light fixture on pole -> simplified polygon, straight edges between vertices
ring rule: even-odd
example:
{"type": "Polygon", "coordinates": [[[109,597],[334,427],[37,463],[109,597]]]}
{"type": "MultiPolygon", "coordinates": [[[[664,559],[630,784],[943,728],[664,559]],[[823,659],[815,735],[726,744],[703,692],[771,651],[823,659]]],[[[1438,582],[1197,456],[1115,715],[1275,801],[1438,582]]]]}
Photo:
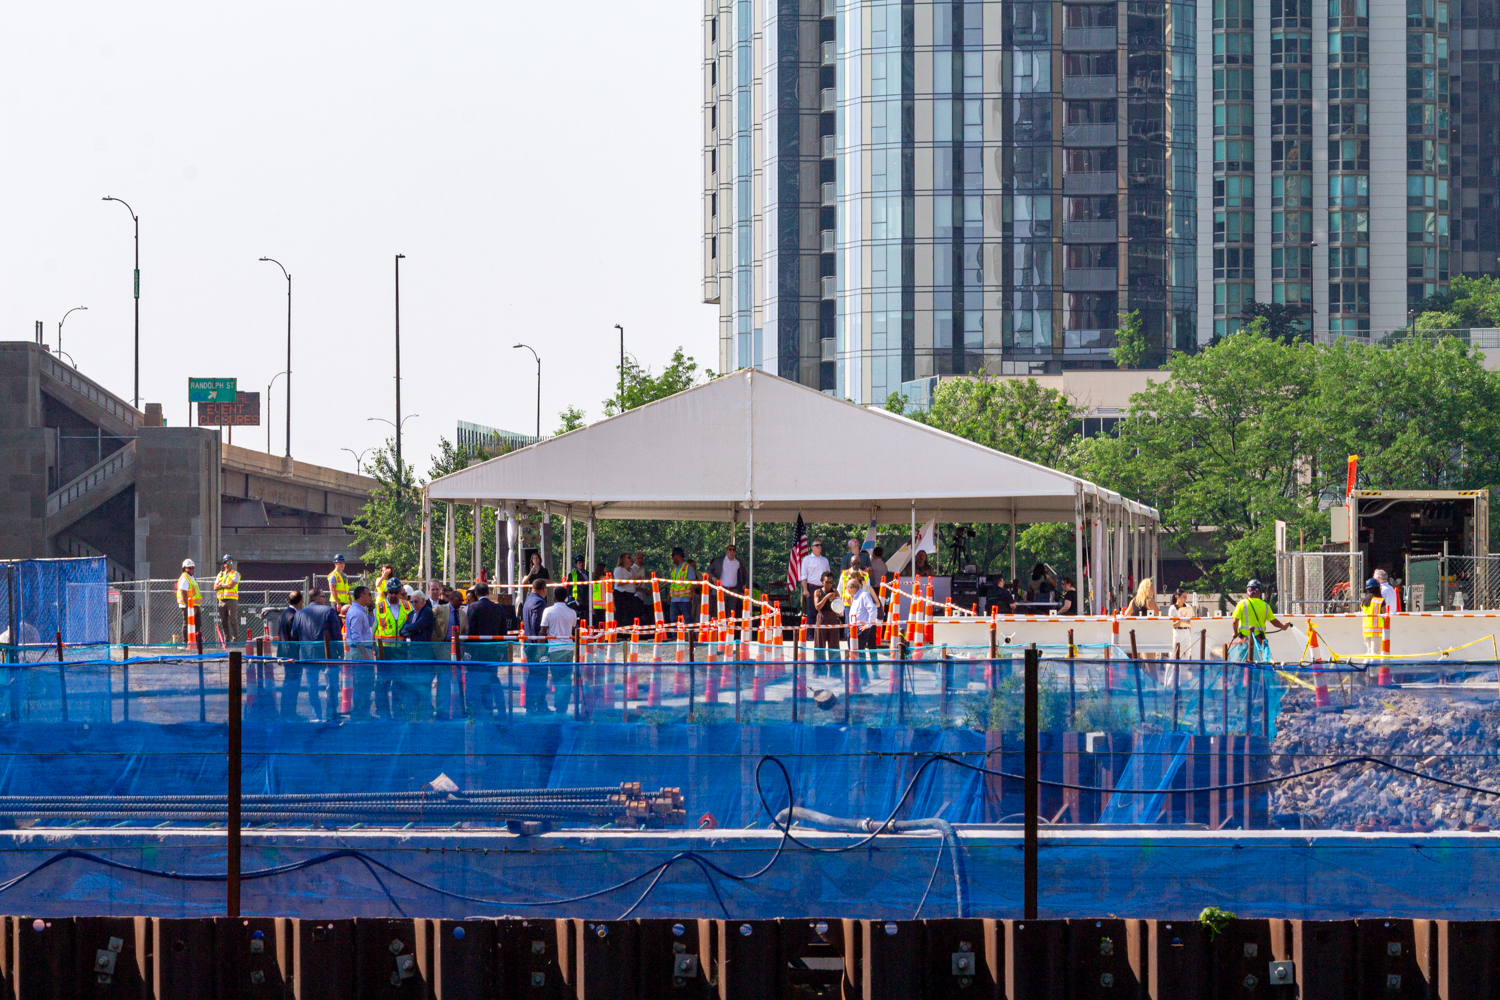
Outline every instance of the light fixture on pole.
{"type": "MultiPolygon", "coordinates": [[[[77,306],[67,311],[59,321],[58,325],[57,346],[57,351],[60,357],[63,353],[61,346],[61,340],[64,323],[69,315],[74,311],[87,311],[87,306],[77,306]]],[[[76,362],[74,364],[75,370],[77,367],[76,362]]]]}
{"type": "Polygon", "coordinates": [[[364,455],[369,453],[374,448],[367,448],[357,452],[349,447],[342,447],[341,449],[355,456],[356,462],[356,474],[362,474],[362,460],[364,455]]]}
{"type": "Polygon", "coordinates": [[[537,370],[537,396],[536,419],[536,441],[540,443],[541,387],[541,364],[539,356],[534,348],[522,343],[515,344],[513,349],[525,348],[531,352],[536,360],[537,370]]]}
{"type": "Polygon", "coordinates": [[[402,428],[407,420],[414,419],[420,416],[419,414],[411,414],[401,419],[399,424],[385,418],[373,417],[366,418],[370,422],[381,422],[393,427],[396,433],[396,454],[397,466],[396,471],[397,487],[401,486],[403,474],[400,464],[400,436],[402,428]]]}
{"type": "Polygon", "coordinates": [[[620,358],[619,371],[620,375],[619,386],[619,406],[620,412],[624,412],[624,385],[625,363],[624,334],[624,330],[622,325],[616,323],[615,328],[619,331],[620,337],[620,358]]]}
{"type": "Polygon", "coordinates": [[[128,204],[121,199],[106,195],[102,200],[118,202],[125,206],[132,216],[134,227],[135,255],[134,282],[135,331],[134,350],[134,392],[133,405],[139,410],[140,404],[140,351],[139,328],[140,273],[139,262],[139,217],[128,204]]]}
{"type": "MultiPolygon", "coordinates": [[[[287,376],[286,389],[286,429],[285,456],[290,460],[290,427],[291,395],[290,384],[292,349],[291,324],[292,320],[292,277],[285,267],[277,260],[263,256],[259,261],[276,263],[283,272],[287,283],[287,369],[282,373],[287,376]]],[[[269,440],[269,420],[268,422],[268,442],[269,440]]]]}
{"type": "Polygon", "coordinates": [[[275,378],[290,374],[286,371],[276,373],[273,377],[267,387],[265,401],[265,419],[267,430],[267,450],[268,456],[271,452],[271,390],[274,385],[275,378]]]}

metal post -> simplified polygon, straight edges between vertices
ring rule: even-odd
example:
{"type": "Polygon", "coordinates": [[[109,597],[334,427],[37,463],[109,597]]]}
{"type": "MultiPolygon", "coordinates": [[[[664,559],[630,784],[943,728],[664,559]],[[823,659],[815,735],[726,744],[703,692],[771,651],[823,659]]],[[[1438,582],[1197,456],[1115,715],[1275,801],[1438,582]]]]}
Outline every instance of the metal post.
{"type": "Polygon", "coordinates": [[[1132,666],[1134,675],[1136,697],[1138,712],[1138,726],[1144,724],[1144,706],[1141,673],[1142,667],[1137,647],[1135,629],[1130,629],[1129,633],[1131,645],[1132,666]]]}
{"type": "Polygon", "coordinates": [[[242,743],[241,720],[242,684],[242,653],[233,649],[229,654],[228,751],[227,828],[227,915],[234,918],[240,915],[241,840],[241,761],[242,743]]]}
{"type": "Polygon", "coordinates": [[[1068,668],[1069,690],[1069,710],[1068,723],[1070,729],[1076,729],[1076,680],[1075,673],[1077,654],[1074,638],[1074,630],[1070,629],[1068,633],[1068,668]]]}
{"type": "Polygon", "coordinates": [[[1033,643],[1025,652],[1024,669],[1024,789],[1023,919],[1033,920],[1038,918],[1038,818],[1039,767],[1038,696],[1039,652],[1033,643]]]}
{"type": "Polygon", "coordinates": [[[395,449],[398,502],[401,502],[404,474],[402,462],[401,376],[400,367],[400,308],[399,285],[399,261],[404,258],[404,254],[396,254],[394,259],[395,277],[394,285],[395,323],[394,329],[395,363],[395,449]]]}
{"type": "Polygon", "coordinates": [[[1198,735],[1205,735],[1205,708],[1204,704],[1205,694],[1206,656],[1206,628],[1200,631],[1200,649],[1198,673],[1198,735]]]}

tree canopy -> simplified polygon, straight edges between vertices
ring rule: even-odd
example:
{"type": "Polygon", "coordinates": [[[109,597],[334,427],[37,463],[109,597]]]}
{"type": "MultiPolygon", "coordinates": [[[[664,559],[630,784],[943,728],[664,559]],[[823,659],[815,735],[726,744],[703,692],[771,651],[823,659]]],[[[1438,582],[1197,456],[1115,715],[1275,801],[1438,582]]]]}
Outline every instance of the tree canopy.
{"type": "Polygon", "coordinates": [[[1422,302],[1413,324],[1417,330],[1438,330],[1500,327],[1500,279],[1489,275],[1478,277],[1456,276],[1450,281],[1450,290],[1430,297],[1422,302]]]}

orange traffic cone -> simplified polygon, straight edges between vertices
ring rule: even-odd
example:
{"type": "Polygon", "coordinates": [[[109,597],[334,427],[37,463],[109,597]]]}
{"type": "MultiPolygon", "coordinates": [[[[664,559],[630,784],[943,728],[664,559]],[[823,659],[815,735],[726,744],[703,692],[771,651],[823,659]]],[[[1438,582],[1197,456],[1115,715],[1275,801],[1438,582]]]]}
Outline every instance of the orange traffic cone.
{"type": "Polygon", "coordinates": [[[625,669],[625,702],[627,710],[630,700],[639,700],[638,683],[638,675],[639,653],[638,649],[640,624],[639,619],[635,619],[632,630],[628,634],[628,642],[629,654],[625,669]]]}
{"type": "Polygon", "coordinates": [[[794,676],[794,698],[806,699],[806,679],[805,674],[800,668],[800,658],[805,655],[807,632],[807,617],[802,615],[798,628],[797,644],[794,648],[794,652],[792,668],[794,676]]]}
{"type": "Polygon", "coordinates": [[[1387,606],[1383,612],[1381,623],[1381,655],[1388,659],[1383,659],[1379,667],[1377,678],[1377,685],[1383,687],[1391,687],[1396,686],[1393,681],[1388,661],[1390,654],[1390,634],[1391,628],[1390,611],[1387,606]]]}
{"type": "Polygon", "coordinates": [[[654,619],[656,626],[655,642],[659,644],[666,641],[666,620],[662,609],[659,581],[654,571],[651,575],[651,585],[654,619]]]}
{"type": "Polygon", "coordinates": [[[933,578],[929,577],[926,587],[924,605],[924,623],[925,627],[924,644],[930,646],[934,644],[934,627],[933,616],[929,611],[933,606],[933,578]]]}
{"type": "Polygon", "coordinates": [[[1326,678],[1321,669],[1322,658],[1316,625],[1310,618],[1308,623],[1309,645],[1312,660],[1315,685],[1315,708],[1319,710],[1325,710],[1331,707],[1331,701],[1327,685],[1326,678]]]}

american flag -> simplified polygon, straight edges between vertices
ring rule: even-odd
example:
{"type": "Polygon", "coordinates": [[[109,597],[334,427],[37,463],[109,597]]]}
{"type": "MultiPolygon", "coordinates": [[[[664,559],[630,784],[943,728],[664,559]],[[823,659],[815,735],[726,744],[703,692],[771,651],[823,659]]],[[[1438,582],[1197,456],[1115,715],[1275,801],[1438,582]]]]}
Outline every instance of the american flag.
{"type": "Polygon", "coordinates": [[[786,577],[789,588],[795,588],[801,580],[800,566],[803,560],[809,553],[809,548],[804,521],[800,513],[795,523],[786,577]]]}

